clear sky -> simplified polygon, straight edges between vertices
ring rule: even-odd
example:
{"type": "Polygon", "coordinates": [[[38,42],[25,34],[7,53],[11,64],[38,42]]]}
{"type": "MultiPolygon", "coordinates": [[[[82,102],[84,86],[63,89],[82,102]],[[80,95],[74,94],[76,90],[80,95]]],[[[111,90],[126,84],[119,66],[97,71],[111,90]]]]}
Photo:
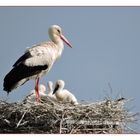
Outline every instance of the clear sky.
{"type": "MultiPolygon", "coordinates": [[[[55,63],[48,75],[42,78],[41,83],[46,85],[48,80],[50,80],[54,82],[59,79],[63,79],[66,83],[66,88],[75,94],[78,100],[88,100],[92,101],[102,100],[106,97],[114,98],[115,99],[120,97],[120,95],[128,99],[133,98],[134,100],[130,102],[129,106],[131,111],[136,112],[140,112],[140,61],[140,7],[27,7],[0,7],[0,49],[1,47],[0,56],[0,69],[1,67],[0,76],[1,81],[0,88],[0,99],[6,99],[11,102],[23,100],[28,94],[30,90],[34,88],[34,81],[32,80],[28,82],[21,87],[11,92],[11,93],[7,98],[6,94],[3,90],[3,78],[11,69],[14,63],[24,52],[26,48],[43,41],[48,40],[48,29],[50,25],[57,24],[61,26],[65,35],[74,47],[72,49],[66,46],[65,47],[62,57],[55,63]],[[109,85],[112,87],[112,93],[110,89],[109,85]]],[[[140,132],[139,122],[133,128],[140,132]]]]}

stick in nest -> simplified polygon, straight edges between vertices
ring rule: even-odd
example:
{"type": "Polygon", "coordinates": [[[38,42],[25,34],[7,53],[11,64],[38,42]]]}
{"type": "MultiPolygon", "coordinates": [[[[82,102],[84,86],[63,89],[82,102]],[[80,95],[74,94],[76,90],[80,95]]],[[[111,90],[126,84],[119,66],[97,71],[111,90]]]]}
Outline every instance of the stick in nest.
{"type": "Polygon", "coordinates": [[[22,116],[21,118],[17,124],[16,128],[18,128],[18,127],[22,121],[27,111],[25,111],[22,116]]]}

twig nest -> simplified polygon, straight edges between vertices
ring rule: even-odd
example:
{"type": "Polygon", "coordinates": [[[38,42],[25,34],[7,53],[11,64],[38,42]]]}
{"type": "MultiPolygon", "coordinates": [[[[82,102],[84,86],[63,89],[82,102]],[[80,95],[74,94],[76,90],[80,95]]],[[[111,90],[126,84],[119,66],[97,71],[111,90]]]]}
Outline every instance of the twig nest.
{"type": "MultiPolygon", "coordinates": [[[[77,134],[84,133],[82,134],[89,133],[87,134],[93,133],[91,134],[106,133],[111,134],[111,133],[115,134],[120,133],[128,133],[128,123],[132,122],[136,120],[136,114],[128,111],[124,105],[128,101],[124,99],[122,100],[107,100],[95,102],[86,103],[82,102],[77,105],[69,104],[71,103],[66,103],[56,102],[45,96],[40,103],[33,103],[29,104],[23,103],[9,103],[1,101],[0,104],[0,133],[61,133],[66,134],[72,133],[77,134]]],[[[132,129],[131,132],[132,134],[132,129]]]]}

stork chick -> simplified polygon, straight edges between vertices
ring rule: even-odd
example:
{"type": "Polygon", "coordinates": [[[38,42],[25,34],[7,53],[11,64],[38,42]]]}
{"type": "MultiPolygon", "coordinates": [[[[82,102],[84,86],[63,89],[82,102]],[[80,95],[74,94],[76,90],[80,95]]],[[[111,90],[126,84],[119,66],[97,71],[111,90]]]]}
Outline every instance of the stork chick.
{"type": "Polygon", "coordinates": [[[56,83],[55,88],[53,92],[53,95],[54,93],[58,101],[67,102],[69,102],[75,105],[79,104],[78,103],[76,97],[69,91],[65,89],[64,90],[65,82],[62,80],[58,80],[56,83]]]}

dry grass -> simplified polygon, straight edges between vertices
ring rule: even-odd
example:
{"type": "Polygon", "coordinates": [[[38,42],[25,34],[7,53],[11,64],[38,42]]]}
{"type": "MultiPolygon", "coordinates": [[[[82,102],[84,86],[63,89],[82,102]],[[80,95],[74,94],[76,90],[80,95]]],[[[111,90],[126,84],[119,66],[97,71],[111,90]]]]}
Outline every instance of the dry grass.
{"type": "Polygon", "coordinates": [[[107,133],[132,133],[132,130],[128,130],[128,124],[136,120],[136,114],[130,112],[126,109],[125,105],[128,101],[122,98],[117,100],[107,100],[96,102],[92,102],[88,103],[82,102],[78,105],[75,106],[68,103],[62,104],[64,103],[58,103],[52,101],[46,97],[46,98],[42,99],[40,103],[27,103],[23,102],[21,103],[9,103],[1,101],[0,104],[0,133],[56,133],[61,133],[65,134],[74,133],[78,134],[81,133],[95,134],[102,133],[102,134],[107,133]]]}

